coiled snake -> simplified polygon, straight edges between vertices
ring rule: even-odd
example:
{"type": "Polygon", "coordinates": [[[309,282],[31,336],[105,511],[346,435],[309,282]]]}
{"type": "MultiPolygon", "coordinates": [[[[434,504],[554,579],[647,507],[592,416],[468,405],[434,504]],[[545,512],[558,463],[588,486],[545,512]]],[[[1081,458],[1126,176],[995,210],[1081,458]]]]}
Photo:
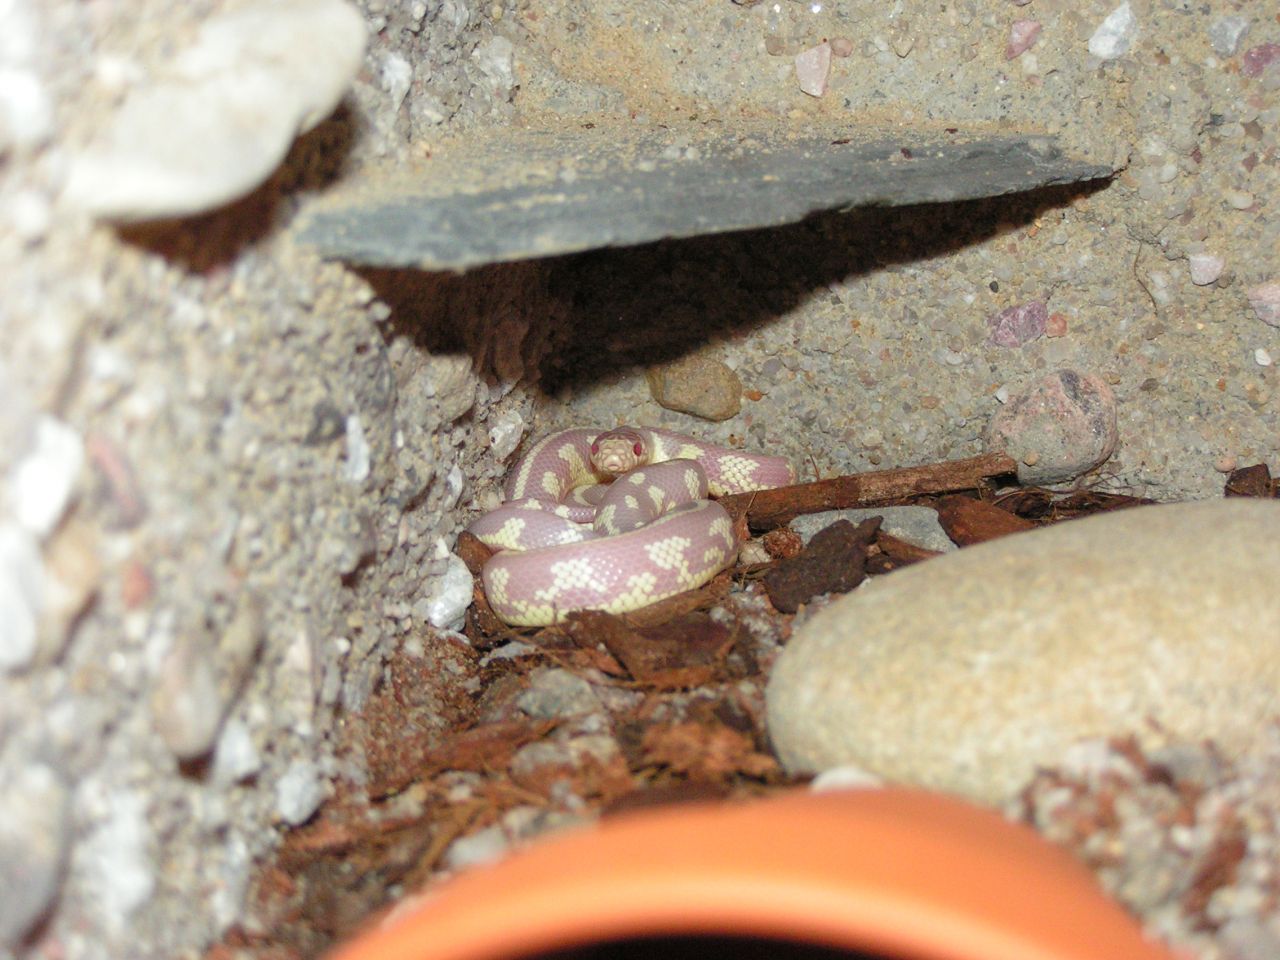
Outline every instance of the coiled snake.
{"type": "Polygon", "coordinates": [[[468,530],[498,552],[488,560],[481,574],[488,602],[499,618],[511,625],[534,626],[555,623],[569,612],[589,609],[617,613],[632,611],[705,583],[735,560],[739,546],[726,510],[706,497],[783,486],[794,482],[794,469],[786,458],[746,453],[666,430],[627,427],[604,431],[582,427],[556,432],[536,443],[521,459],[507,481],[504,505],[472,522],[468,530]],[[608,487],[600,482],[616,476],[608,487]]]}

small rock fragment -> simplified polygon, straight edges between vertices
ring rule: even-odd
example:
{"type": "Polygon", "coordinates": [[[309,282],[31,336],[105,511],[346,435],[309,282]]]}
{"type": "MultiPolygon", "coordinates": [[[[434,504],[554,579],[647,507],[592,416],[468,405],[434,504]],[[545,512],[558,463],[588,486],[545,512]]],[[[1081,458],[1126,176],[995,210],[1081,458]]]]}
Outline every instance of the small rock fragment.
{"type": "MultiPolygon", "coordinates": [[[[93,792],[102,794],[95,801],[97,824],[79,844],[75,856],[76,871],[81,881],[97,893],[92,905],[100,920],[115,937],[129,930],[134,912],[151,898],[157,882],[157,868],[151,850],[155,835],[148,819],[148,805],[143,796],[131,789],[113,788],[95,783],[93,792]]],[[[81,785],[77,799],[86,791],[81,785]]]]}
{"type": "Polygon", "coordinates": [[[1058,338],[1066,335],[1068,325],[1068,320],[1066,316],[1058,311],[1049,315],[1046,321],[1045,330],[1045,336],[1049,338],[1058,338]]]}
{"type": "Polygon", "coordinates": [[[1280,281],[1271,281],[1251,288],[1246,293],[1247,299],[1257,318],[1263,322],[1273,327],[1280,327],[1280,281]]]}
{"type": "Polygon", "coordinates": [[[1188,261],[1192,283],[1198,286],[1204,286],[1212,284],[1220,277],[1225,267],[1225,261],[1222,257],[1206,253],[1193,253],[1188,256],[1188,261]]]}
{"type": "Polygon", "coordinates": [[[741,407],[742,384],[736,373],[720,360],[696,354],[672,362],[649,368],[646,375],[652,398],[662,407],[712,421],[723,421],[737,415],[741,407]]]}
{"type": "Polygon", "coordinates": [[[1241,210],[1248,210],[1255,204],[1255,197],[1251,192],[1235,188],[1228,188],[1223,191],[1223,199],[1232,209],[1241,210]]]}
{"type": "Polygon", "coordinates": [[[39,658],[43,663],[55,660],[65,648],[75,623],[84,612],[98,592],[101,576],[98,537],[94,527],[74,517],[58,527],[46,545],[45,558],[45,587],[40,625],[39,658]]]}
{"type": "Polygon", "coordinates": [[[790,530],[799,535],[806,544],[819,532],[841,519],[857,525],[873,517],[880,517],[882,521],[880,531],[921,547],[935,551],[951,551],[956,547],[939,523],[937,511],[929,506],[906,505],[835,510],[797,516],[789,525],[790,530]]]}
{"type": "Polygon", "coordinates": [[[451,870],[459,870],[497,861],[506,854],[511,845],[501,825],[495,824],[453,842],[444,855],[443,862],[451,870]]]}
{"type": "Polygon", "coordinates": [[[834,56],[840,58],[846,58],[852,55],[854,47],[853,41],[847,37],[835,37],[830,40],[831,51],[834,56]]]}
{"type": "Polygon", "coordinates": [[[2,523],[0,527],[0,672],[23,669],[31,664],[37,652],[37,623],[43,608],[45,588],[45,573],[37,542],[29,530],[12,523],[2,523]]]}
{"type": "Polygon", "coordinates": [[[1251,78],[1259,77],[1272,64],[1280,59],[1280,43],[1268,42],[1253,47],[1246,51],[1241,60],[1241,75],[1251,78]]]}
{"type": "Polygon", "coordinates": [[[28,150],[36,148],[49,138],[54,128],[54,116],[52,100],[38,76],[29,70],[16,67],[0,67],[0,156],[11,150],[28,150]]]}
{"type": "Polygon", "coordinates": [[[1102,61],[1118,59],[1128,52],[1136,35],[1137,29],[1137,21],[1130,4],[1127,0],[1112,11],[1098,27],[1088,41],[1088,52],[1102,61]]]}
{"type": "Polygon", "coordinates": [[[997,411],[987,430],[986,441],[988,450],[1002,450],[1019,462],[1018,477],[1023,484],[1042,484],[1063,482],[1082,474],[1104,462],[1114,451],[1118,438],[1114,394],[1102,379],[1092,374],[1064,370],[1042,377],[997,411]]]}
{"type": "Polygon", "coordinates": [[[226,704],[219,687],[214,653],[207,637],[182,636],[176,639],[161,664],[152,697],[152,707],[156,728],[167,745],[177,758],[185,760],[203,756],[211,749],[220,726],[226,704]]]}
{"type": "Polygon", "coordinates": [[[465,562],[456,554],[448,553],[444,573],[435,579],[430,594],[421,610],[428,622],[438,629],[458,629],[473,598],[474,580],[465,562]]]}
{"type": "Polygon", "coordinates": [[[0,779],[0,854],[0,952],[17,944],[49,909],[60,884],[70,839],[69,799],[66,787],[54,771],[42,764],[33,764],[24,768],[8,771],[0,779]]]}
{"type": "Polygon", "coordinates": [[[1016,58],[1032,46],[1042,31],[1042,25],[1039,21],[1028,19],[1020,19],[1013,22],[1010,28],[1010,32],[1004,55],[1006,60],[1012,60],[1016,58]]]}
{"type": "Polygon", "coordinates": [[[360,416],[354,413],[346,417],[345,422],[346,457],[344,471],[347,482],[358,485],[368,478],[370,471],[370,447],[365,434],[360,416]]]}
{"type": "Polygon", "coordinates": [[[247,778],[260,771],[262,760],[248,727],[244,722],[233,718],[226,723],[218,739],[214,755],[212,774],[214,782],[223,785],[231,785],[247,778]]]}
{"type": "Polygon", "coordinates": [[[1255,348],[1254,356],[1255,361],[1259,366],[1268,367],[1273,364],[1273,359],[1270,353],[1264,348],[1255,348]]]}
{"type": "Polygon", "coordinates": [[[510,101],[513,97],[518,84],[515,76],[514,63],[514,47],[510,40],[500,35],[494,35],[480,42],[472,53],[473,60],[488,80],[490,89],[497,100],[510,101]]]}
{"type": "Polygon", "coordinates": [[[601,702],[588,682],[567,670],[556,668],[540,670],[532,676],[529,688],[517,698],[517,706],[527,715],[536,719],[547,719],[562,718],[597,712],[602,709],[601,702]]]}
{"type": "Polygon", "coordinates": [[[524,435],[526,427],[525,421],[518,411],[507,411],[495,416],[489,430],[490,452],[497,461],[504,461],[514,453],[524,435]]]}
{"type": "Polygon", "coordinates": [[[215,208],[247,194],[265,180],[283,159],[296,135],[317,125],[335,108],[362,62],[366,36],[365,22],[355,8],[342,0],[260,0],[208,19],[192,45],[181,51],[151,83],[134,90],[108,124],[105,133],[88,150],[72,158],[64,199],[91,215],[112,220],[133,221],[192,215],[215,208]]]}
{"type": "Polygon", "coordinates": [[[316,764],[309,759],[299,758],[292,761],[285,773],[276,784],[276,807],[281,820],[292,826],[298,826],[310,819],[326,796],[326,785],[316,764]]]}
{"type": "Polygon", "coordinates": [[[827,90],[833,50],[830,43],[825,41],[816,46],[797,54],[795,58],[796,75],[801,91],[813,97],[822,97],[827,90]]]}
{"type": "Polygon", "coordinates": [[[1232,56],[1236,53],[1243,38],[1249,30],[1250,23],[1246,18],[1238,16],[1225,16],[1216,20],[1210,25],[1208,32],[1210,43],[1215,52],[1221,56],[1227,57],[1232,56]]]}
{"type": "Polygon", "coordinates": [[[46,537],[62,516],[70,499],[72,490],[84,460],[84,445],[78,433],[61,421],[51,416],[41,415],[36,424],[34,448],[11,470],[8,481],[8,504],[16,520],[40,538],[46,537]]]}
{"type": "Polygon", "coordinates": [[[1020,305],[1007,308],[989,319],[990,339],[993,344],[1009,348],[1020,347],[1044,334],[1048,318],[1048,311],[1045,302],[1036,300],[1020,305]]]}
{"type": "Polygon", "coordinates": [[[390,52],[382,60],[379,71],[379,79],[382,89],[388,93],[391,103],[392,113],[398,111],[404,100],[412,83],[413,75],[412,65],[398,53],[390,52]]]}

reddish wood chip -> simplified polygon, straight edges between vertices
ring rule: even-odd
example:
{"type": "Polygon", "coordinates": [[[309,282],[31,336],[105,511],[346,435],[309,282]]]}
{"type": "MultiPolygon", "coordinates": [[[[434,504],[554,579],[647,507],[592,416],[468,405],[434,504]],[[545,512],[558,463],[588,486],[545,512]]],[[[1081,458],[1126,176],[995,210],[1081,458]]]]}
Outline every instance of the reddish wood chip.
{"type": "Polygon", "coordinates": [[[646,763],[664,767],[698,781],[722,781],[737,775],[763,777],[779,773],[778,763],[770,756],[757,752],[751,736],[722,725],[688,722],[665,726],[654,726],[646,729],[641,740],[646,763]]]}
{"type": "Polygon", "coordinates": [[[1240,864],[1247,852],[1247,837],[1240,823],[1232,822],[1227,824],[1223,833],[1217,836],[1198,867],[1193,879],[1182,900],[1182,908],[1188,914],[1199,919],[1206,928],[1215,929],[1218,924],[1205,913],[1215,891],[1234,882],[1240,864]]]}
{"type": "Polygon", "coordinates": [[[633,627],[617,616],[596,612],[585,612],[571,616],[569,629],[570,634],[595,643],[603,643],[611,655],[641,684],[661,689],[676,689],[700,685],[714,678],[736,638],[728,628],[715,622],[705,613],[689,613],[667,622],[660,627],[633,627]]]}
{"type": "Polygon", "coordinates": [[[479,575],[485,563],[495,552],[468,531],[462,531],[458,536],[455,547],[455,553],[463,561],[474,577],[479,575]]]}
{"type": "Polygon", "coordinates": [[[379,770],[377,779],[371,775],[369,794],[376,798],[397,791],[416,779],[425,779],[445,770],[484,772],[505,768],[516,750],[528,743],[541,738],[557,726],[557,721],[518,720],[494,723],[472,728],[454,736],[442,745],[436,746],[440,737],[407,739],[401,744],[397,762],[379,770]]]}
{"type": "Polygon", "coordinates": [[[777,562],[762,578],[764,588],[775,608],[783,613],[794,613],[800,605],[824,593],[847,592],[859,584],[866,576],[867,549],[879,529],[881,518],[873,516],[856,527],[847,520],[840,520],[813,536],[807,548],[797,557],[777,562]]]}
{"type": "Polygon", "coordinates": [[[962,496],[947,496],[938,501],[937,506],[940,523],[951,540],[960,546],[966,546],[1034,528],[1035,523],[992,504],[962,496]]]}
{"type": "Polygon", "coordinates": [[[877,533],[876,544],[882,553],[893,561],[895,566],[903,566],[941,555],[940,551],[932,550],[898,538],[881,530],[877,533]]]}
{"type": "Polygon", "coordinates": [[[789,527],[782,527],[765,533],[761,539],[763,546],[770,556],[776,559],[788,559],[799,555],[804,549],[803,538],[789,527]]]}
{"type": "Polygon", "coordinates": [[[1225,484],[1223,496],[1232,497],[1274,498],[1278,493],[1267,465],[1261,463],[1232,471],[1225,484]]]}

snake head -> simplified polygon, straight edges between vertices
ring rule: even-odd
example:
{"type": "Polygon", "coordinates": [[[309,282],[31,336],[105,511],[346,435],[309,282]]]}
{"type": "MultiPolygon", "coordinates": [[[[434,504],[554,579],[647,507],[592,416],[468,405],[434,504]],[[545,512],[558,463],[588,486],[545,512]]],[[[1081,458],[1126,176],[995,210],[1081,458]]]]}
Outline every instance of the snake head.
{"type": "Polygon", "coordinates": [[[643,437],[637,431],[627,428],[620,428],[602,433],[596,437],[591,446],[591,461],[594,468],[600,473],[619,476],[648,463],[649,451],[643,437]]]}

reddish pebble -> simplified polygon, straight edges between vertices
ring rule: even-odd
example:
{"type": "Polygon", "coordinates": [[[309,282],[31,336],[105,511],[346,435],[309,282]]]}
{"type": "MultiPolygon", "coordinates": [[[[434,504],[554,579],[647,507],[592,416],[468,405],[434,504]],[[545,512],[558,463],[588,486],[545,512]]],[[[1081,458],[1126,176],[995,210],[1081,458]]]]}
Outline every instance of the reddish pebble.
{"type": "Polygon", "coordinates": [[[1247,299],[1257,318],[1268,325],[1280,328],[1280,281],[1273,281],[1253,287],[1246,292],[1247,299]]]}
{"type": "Polygon", "coordinates": [[[136,560],[126,562],[121,572],[121,599],[126,609],[133,610],[143,605],[150,597],[153,586],[153,581],[146,567],[136,560]]]}
{"type": "Polygon", "coordinates": [[[1245,52],[1242,57],[1241,74],[1246,77],[1255,78],[1259,76],[1274,62],[1280,58],[1280,44],[1269,42],[1254,47],[1245,52]]]}
{"type": "Polygon", "coordinates": [[[1045,333],[1048,316],[1047,305],[1041,301],[1032,301],[1025,304],[1005,309],[988,321],[991,332],[990,339],[993,344],[1005,347],[1019,347],[1038,338],[1045,333]]]}
{"type": "Polygon", "coordinates": [[[1031,47],[1035,42],[1042,29],[1042,25],[1039,21],[1027,19],[1020,19],[1013,22],[1010,29],[1009,39],[1005,51],[1005,59],[1010,60],[1014,59],[1031,47]]]}
{"type": "Polygon", "coordinates": [[[1118,440],[1115,397],[1107,384],[1096,375],[1068,370],[1062,370],[1040,378],[996,413],[987,429],[986,439],[988,450],[1002,450],[1019,462],[1018,479],[1028,484],[1058,483],[1079,476],[1102,463],[1113,453],[1118,440]]]}
{"type": "Polygon", "coordinates": [[[1068,324],[1067,317],[1061,313],[1053,313],[1048,317],[1045,327],[1045,336],[1049,338],[1057,338],[1066,335],[1068,324]]]}
{"type": "Polygon", "coordinates": [[[837,37],[830,40],[830,45],[832,53],[835,57],[842,58],[846,58],[852,55],[854,47],[853,41],[849,38],[845,37],[837,37]]]}
{"type": "Polygon", "coordinates": [[[798,84],[802,92],[814,97],[822,97],[827,89],[832,57],[832,48],[829,43],[824,42],[795,56],[795,67],[798,84]]]}

